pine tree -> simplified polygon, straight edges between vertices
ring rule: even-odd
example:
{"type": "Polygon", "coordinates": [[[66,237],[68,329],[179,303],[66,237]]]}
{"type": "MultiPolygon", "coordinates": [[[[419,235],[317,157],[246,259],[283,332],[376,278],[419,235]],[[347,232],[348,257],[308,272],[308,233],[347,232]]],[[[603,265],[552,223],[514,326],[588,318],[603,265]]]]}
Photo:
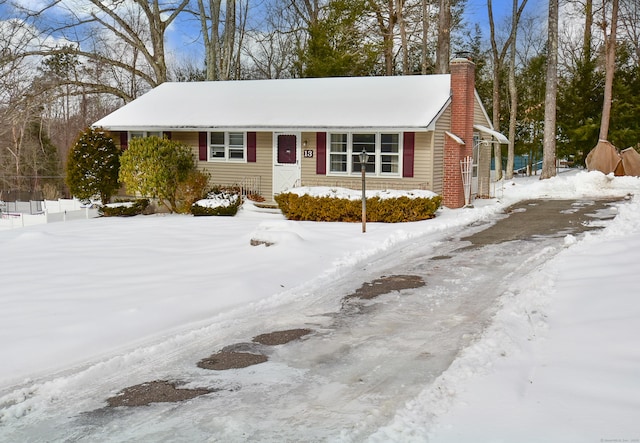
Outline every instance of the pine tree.
{"type": "Polygon", "coordinates": [[[362,0],[333,0],[328,4],[325,16],[316,22],[309,25],[309,37],[305,48],[300,51],[299,60],[299,69],[303,77],[364,76],[374,74],[379,52],[375,44],[366,42],[366,37],[359,27],[359,22],[367,12],[367,2],[362,0]]]}
{"type": "Polygon", "coordinates": [[[120,163],[120,151],[116,146],[113,140],[100,129],[87,128],[79,137],[69,155],[66,170],[66,182],[72,194],[81,199],[89,199],[95,196],[99,196],[102,203],[107,205],[112,195],[119,189],[118,178],[120,163]]]}

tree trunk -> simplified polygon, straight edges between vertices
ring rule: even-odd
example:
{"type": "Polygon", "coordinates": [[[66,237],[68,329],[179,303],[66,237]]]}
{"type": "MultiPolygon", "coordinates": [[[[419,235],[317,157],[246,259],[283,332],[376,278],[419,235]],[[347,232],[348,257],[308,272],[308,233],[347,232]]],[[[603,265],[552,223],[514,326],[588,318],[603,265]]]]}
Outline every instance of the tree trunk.
{"type": "MultiPolygon", "coordinates": [[[[498,50],[496,40],[495,25],[493,17],[492,0],[487,0],[488,15],[489,19],[490,31],[491,51],[493,60],[492,67],[493,74],[492,95],[492,124],[495,131],[500,131],[500,109],[501,105],[500,94],[500,73],[502,65],[502,59],[498,50]]],[[[495,142],[494,147],[494,154],[495,162],[496,180],[501,180],[503,175],[502,166],[501,144],[495,142]]]]}
{"type": "Polygon", "coordinates": [[[235,0],[226,0],[225,24],[222,49],[222,55],[221,59],[222,65],[220,71],[220,80],[229,80],[231,77],[232,67],[234,59],[235,49],[236,17],[236,4],[235,0]]]}
{"type": "Polygon", "coordinates": [[[612,11],[610,32],[608,36],[606,30],[607,26],[606,21],[606,11],[603,7],[603,20],[602,25],[605,41],[606,52],[605,73],[605,83],[604,98],[599,139],[607,141],[609,128],[611,111],[613,82],[615,67],[616,43],[616,39],[618,12],[618,0],[612,0],[612,11]]]}
{"type": "Polygon", "coordinates": [[[370,0],[369,4],[376,15],[376,20],[378,25],[378,29],[383,39],[383,53],[385,64],[385,75],[390,76],[394,74],[394,59],[393,55],[395,26],[397,22],[397,16],[394,3],[394,0],[387,0],[385,14],[383,14],[382,10],[376,1],[370,0]]]}
{"type": "Polygon", "coordinates": [[[517,31],[518,21],[517,11],[518,7],[518,0],[513,0],[512,30],[514,30],[510,48],[509,71],[509,76],[508,80],[510,101],[509,140],[505,178],[509,180],[513,178],[514,170],[515,144],[516,128],[518,104],[518,95],[515,76],[517,31]]]}
{"type": "Polygon", "coordinates": [[[428,44],[429,22],[429,5],[428,0],[422,0],[422,34],[421,57],[421,72],[423,75],[427,75],[428,61],[428,44]]]}
{"type": "Polygon", "coordinates": [[[219,70],[218,72],[220,51],[219,36],[218,32],[219,26],[221,0],[211,0],[209,3],[209,16],[205,7],[204,0],[198,0],[199,16],[204,45],[205,55],[206,73],[205,77],[207,81],[219,80],[219,70]],[[208,16],[210,20],[210,25],[207,19],[208,16]]]}
{"type": "Polygon", "coordinates": [[[404,76],[410,74],[409,59],[409,52],[406,25],[404,17],[404,8],[405,0],[396,0],[396,13],[398,21],[401,40],[402,62],[402,71],[404,76]]]}
{"type": "Polygon", "coordinates": [[[544,136],[543,141],[543,165],[540,179],[545,179],[550,178],[556,175],[555,160],[556,162],[556,110],[557,88],[557,71],[558,49],[558,0],[549,0],[548,37],[547,52],[548,50],[546,81],[545,106],[544,136]]]}
{"type": "Polygon", "coordinates": [[[591,60],[591,46],[592,36],[593,14],[593,0],[586,0],[585,5],[585,26],[583,36],[583,60],[586,62],[591,60]]]}
{"type": "Polygon", "coordinates": [[[449,73],[450,47],[451,17],[451,0],[440,0],[439,6],[438,36],[436,58],[436,74],[445,74],[449,73]]]}

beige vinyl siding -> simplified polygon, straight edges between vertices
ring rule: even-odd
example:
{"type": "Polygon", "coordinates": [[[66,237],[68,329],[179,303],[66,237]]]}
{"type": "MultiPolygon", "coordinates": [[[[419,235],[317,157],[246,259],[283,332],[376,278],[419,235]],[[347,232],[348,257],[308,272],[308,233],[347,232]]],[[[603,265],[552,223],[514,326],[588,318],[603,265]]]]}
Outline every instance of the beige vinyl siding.
{"type": "Polygon", "coordinates": [[[442,114],[436,123],[436,127],[434,135],[433,173],[433,191],[439,194],[443,194],[444,170],[444,157],[445,131],[449,131],[451,127],[451,107],[449,106],[442,114]]]}
{"type": "MultiPolygon", "coordinates": [[[[432,138],[432,132],[420,132],[415,135],[414,162],[414,177],[409,178],[401,177],[373,177],[367,176],[366,186],[370,189],[425,189],[432,190],[433,159],[432,138]]],[[[303,146],[302,146],[303,154],[305,149],[313,151],[313,158],[302,158],[301,169],[301,180],[303,186],[329,186],[361,189],[361,176],[329,176],[316,174],[317,155],[316,132],[306,132],[301,134],[303,146]],[[303,145],[306,139],[307,147],[303,145]]]]}
{"type": "Polygon", "coordinates": [[[415,132],[415,139],[414,164],[414,177],[403,179],[429,190],[439,193],[434,187],[434,175],[435,165],[434,161],[435,157],[434,144],[435,139],[433,130],[428,132],[415,132]]]}
{"type": "Polygon", "coordinates": [[[304,184],[306,180],[316,176],[317,147],[316,132],[303,132],[301,135],[302,152],[301,165],[301,182],[304,184]],[[313,158],[304,158],[304,150],[313,151],[313,158]],[[306,147],[304,146],[306,141],[306,147]]]}
{"type": "Polygon", "coordinates": [[[485,114],[482,109],[481,103],[477,100],[474,100],[474,124],[478,124],[489,127],[491,126],[491,122],[490,121],[485,114]]]}
{"type": "MultiPolygon", "coordinates": [[[[268,201],[272,201],[272,161],[273,155],[272,132],[258,132],[256,139],[257,144],[256,153],[256,162],[239,163],[229,162],[220,162],[198,161],[198,167],[203,170],[208,172],[211,176],[210,181],[211,185],[233,186],[242,184],[255,179],[259,180],[259,193],[268,201]]],[[[199,132],[172,132],[172,140],[181,142],[191,146],[197,159],[199,154],[199,132]]]]}

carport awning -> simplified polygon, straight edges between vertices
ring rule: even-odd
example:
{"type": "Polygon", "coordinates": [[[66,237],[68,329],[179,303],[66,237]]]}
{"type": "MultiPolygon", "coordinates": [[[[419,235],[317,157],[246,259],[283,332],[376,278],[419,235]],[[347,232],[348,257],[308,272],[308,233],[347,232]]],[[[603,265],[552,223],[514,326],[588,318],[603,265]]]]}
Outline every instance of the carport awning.
{"type": "Polygon", "coordinates": [[[508,144],[509,142],[508,138],[499,132],[481,125],[474,125],[474,129],[492,136],[501,144],[508,144]]]}

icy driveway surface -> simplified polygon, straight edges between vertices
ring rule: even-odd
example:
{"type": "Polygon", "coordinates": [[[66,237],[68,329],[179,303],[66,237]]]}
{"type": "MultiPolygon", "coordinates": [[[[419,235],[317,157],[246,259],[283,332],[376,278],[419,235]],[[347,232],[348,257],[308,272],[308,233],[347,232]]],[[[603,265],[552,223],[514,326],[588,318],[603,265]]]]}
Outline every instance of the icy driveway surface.
{"type": "MultiPolygon", "coordinates": [[[[57,378],[13,395],[14,402],[0,424],[0,436],[7,441],[274,441],[363,441],[380,429],[421,389],[446,370],[461,350],[479,335],[499,306],[498,299],[514,279],[523,278],[563,248],[564,241],[559,236],[543,236],[530,240],[518,240],[469,248],[469,240],[432,241],[429,236],[363,263],[348,276],[319,288],[304,289],[286,305],[260,308],[195,331],[168,338],[162,342],[57,378]],[[252,337],[265,332],[302,327],[315,331],[301,340],[272,348],[268,362],[240,370],[210,371],[196,367],[196,362],[227,345],[250,341],[252,337]],[[106,399],[129,385],[161,379],[187,383],[185,387],[209,388],[217,391],[182,403],[159,403],[137,408],[106,408],[106,399]],[[381,295],[371,300],[343,300],[366,282],[394,274],[421,276],[426,286],[381,295]]],[[[593,202],[568,206],[565,215],[586,205],[595,214],[606,215],[606,210],[596,211],[593,202]]],[[[478,225],[456,234],[458,239],[486,228],[478,225]]]]}

